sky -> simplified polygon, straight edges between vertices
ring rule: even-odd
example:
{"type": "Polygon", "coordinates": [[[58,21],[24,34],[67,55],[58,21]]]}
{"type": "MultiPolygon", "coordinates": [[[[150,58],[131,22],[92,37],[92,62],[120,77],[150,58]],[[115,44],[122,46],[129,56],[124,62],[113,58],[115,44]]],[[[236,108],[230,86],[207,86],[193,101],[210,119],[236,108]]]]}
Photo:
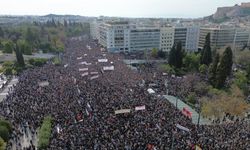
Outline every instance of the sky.
{"type": "Polygon", "coordinates": [[[232,6],[236,4],[240,4],[242,2],[247,2],[250,0],[0,0],[0,15],[33,15],[62,14],[67,14],[87,16],[109,16],[132,17],[152,17],[161,18],[159,17],[168,18],[195,18],[207,16],[212,14],[216,12],[217,7],[228,6],[232,6]]]}

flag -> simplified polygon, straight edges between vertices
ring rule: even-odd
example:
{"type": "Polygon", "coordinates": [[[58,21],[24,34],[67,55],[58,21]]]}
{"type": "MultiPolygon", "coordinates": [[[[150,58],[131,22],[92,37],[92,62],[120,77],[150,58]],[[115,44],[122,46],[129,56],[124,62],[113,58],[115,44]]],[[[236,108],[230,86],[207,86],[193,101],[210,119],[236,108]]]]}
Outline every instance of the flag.
{"type": "Polygon", "coordinates": [[[190,132],[190,130],[188,128],[184,127],[179,124],[176,124],[176,127],[180,129],[185,131],[190,132]]]}
{"type": "Polygon", "coordinates": [[[135,109],[136,111],[141,110],[145,110],[145,105],[141,106],[139,106],[135,107],[135,109]]]}

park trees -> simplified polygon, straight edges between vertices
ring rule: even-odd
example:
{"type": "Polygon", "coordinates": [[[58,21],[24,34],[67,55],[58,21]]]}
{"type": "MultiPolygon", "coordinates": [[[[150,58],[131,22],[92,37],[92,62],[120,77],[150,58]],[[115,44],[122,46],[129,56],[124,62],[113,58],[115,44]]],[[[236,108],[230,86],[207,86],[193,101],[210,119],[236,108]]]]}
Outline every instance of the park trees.
{"type": "Polygon", "coordinates": [[[4,43],[4,48],[3,52],[6,53],[12,54],[11,53],[13,52],[14,48],[14,43],[11,41],[6,41],[5,45],[4,43]]]}
{"type": "Polygon", "coordinates": [[[204,64],[208,66],[212,61],[212,55],[210,43],[210,34],[209,32],[206,36],[206,38],[204,46],[201,52],[201,56],[200,61],[201,64],[204,64]]]}
{"type": "Polygon", "coordinates": [[[230,47],[227,47],[223,54],[217,69],[216,80],[216,87],[218,88],[222,88],[224,86],[227,76],[229,76],[231,72],[233,62],[232,57],[232,51],[230,47]]]}
{"type": "Polygon", "coordinates": [[[182,44],[180,40],[179,43],[178,41],[176,45],[175,43],[171,50],[169,56],[169,64],[174,67],[179,69],[180,68],[183,66],[183,61],[184,53],[182,49],[182,44]]]}
{"type": "Polygon", "coordinates": [[[214,87],[215,86],[216,78],[217,69],[219,61],[220,61],[220,57],[218,53],[216,53],[215,57],[214,57],[212,65],[210,65],[209,70],[209,79],[210,85],[211,83],[214,87]]]}

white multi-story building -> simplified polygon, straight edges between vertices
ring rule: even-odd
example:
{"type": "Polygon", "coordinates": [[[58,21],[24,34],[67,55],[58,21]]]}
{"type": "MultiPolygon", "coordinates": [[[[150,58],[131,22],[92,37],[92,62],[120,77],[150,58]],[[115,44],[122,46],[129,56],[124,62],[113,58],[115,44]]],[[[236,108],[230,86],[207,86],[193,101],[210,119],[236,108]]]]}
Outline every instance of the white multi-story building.
{"type": "Polygon", "coordinates": [[[128,23],[129,22],[107,22],[100,25],[100,31],[99,29],[100,34],[100,38],[99,43],[105,47],[106,47],[108,51],[112,52],[129,51],[130,43],[129,33],[130,31],[130,27],[128,23]]]}
{"type": "Polygon", "coordinates": [[[160,50],[167,52],[169,52],[173,46],[174,42],[174,33],[175,29],[172,27],[161,27],[160,30],[160,47],[159,45],[160,50]]]}
{"type": "Polygon", "coordinates": [[[198,47],[199,39],[200,28],[197,26],[190,26],[188,27],[187,28],[186,39],[185,50],[188,52],[194,52],[198,51],[198,47]]]}
{"type": "Polygon", "coordinates": [[[99,31],[100,26],[102,22],[102,19],[95,19],[94,21],[90,23],[90,34],[92,39],[99,40],[100,36],[99,31]]]}

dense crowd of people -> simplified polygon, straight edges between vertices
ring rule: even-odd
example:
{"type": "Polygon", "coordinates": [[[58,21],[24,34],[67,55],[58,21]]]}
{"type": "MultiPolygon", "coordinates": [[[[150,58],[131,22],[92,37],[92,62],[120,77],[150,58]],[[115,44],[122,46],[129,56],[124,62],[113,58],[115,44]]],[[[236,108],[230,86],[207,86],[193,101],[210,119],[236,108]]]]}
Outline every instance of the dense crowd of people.
{"type": "MultiPolygon", "coordinates": [[[[88,40],[81,41],[74,39],[69,40],[65,43],[66,49],[62,59],[63,65],[57,66],[50,62],[43,66],[24,71],[19,77],[19,82],[14,89],[0,105],[0,115],[7,119],[12,123],[14,130],[11,140],[8,144],[9,149],[15,144],[21,149],[20,136],[29,131],[32,136],[36,137],[36,132],[45,116],[51,115],[53,119],[53,126],[52,135],[48,149],[55,150],[74,149],[112,150],[110,149],[141,150],[151,150],[155,149],[160,150],[173,148],[178,149],[195,149],[196,145],[204,149],[250,149],[250,127],[249,122],[237,122],[220,125],[195,125],[178,110],[161,96],[166,90],[164,83],[166,79],[171,80],[171,77],[164,76],[160,73],[155,73],[151,70],[145,70],[133,71],[126,66],[123,62],[123,57],[118,54],[109,54],[96,43],[88,40]],[[130,109],[128,113],[115,114],[116,110],[130,109]],[[157,94],[151,94],[147,92],[148,88],[154,88],[157,94]],[[114,66],[114,70],[103,70],[104,66],[114,66]],[[134,109],[139,106],[145,106],[145,109],[139,110],[134,109]],[[105,59],[109,61],[99,62],[97,59],[105,59]],[[177,124],[187,129],[177,128],[177,124]],[[45,81],[48,85],[41,86],[45,81]]],[[[31,139],[29,149],[33,149],[35,144],[31,139]]],[[[169,87],[173,86],[171,81],[169,87]]]]}

